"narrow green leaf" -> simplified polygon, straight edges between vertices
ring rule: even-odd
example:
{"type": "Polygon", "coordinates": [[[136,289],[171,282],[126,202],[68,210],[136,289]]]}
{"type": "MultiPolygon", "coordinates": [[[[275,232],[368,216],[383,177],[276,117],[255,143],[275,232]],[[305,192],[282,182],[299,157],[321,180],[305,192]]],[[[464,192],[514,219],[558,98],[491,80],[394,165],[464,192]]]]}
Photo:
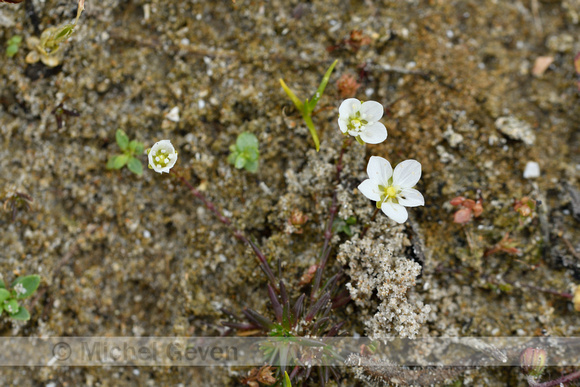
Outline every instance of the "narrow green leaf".
{"type": "Polygon", "coordinates": [[[252,160],[254,161],[246,161],[244,168],[249,172],[256,173],[258,169],[258,164],[260,163],[256,160],[252,160]]]}
{"type": "Polygon", "coordinates": [[[0,279],[0,290],[1,288],[5,289],[6,287],[3,279],[0,279]]]}
{"type": "Polygon", "coordinates": [[[318,152],[320,148],[320,142],[315,128],[311,118],[309,115],[303,115],[303,118],[310,132],[312,137],[315,144],[316,150],[318,152]]]}
{"type": "Polygon", "coordinates": [[[246,159],[241,153],[240,155],[238,155],[235,161],[235,166],[238,170],[239,169],[243,168],[246,163],[247,160],[246,159]]]}
{"type": "Polygon", "coordinates": [[[17,313],[13,314],[10,315],[11,318],[17,320],[26,321],[30,319],[30,315],[26,308],[22,307],[20,307],[17,313]]]}
{"type": "Polygon", "coordinates": [[[316,92],[308,103],[307,108],[310,114],[313,111],[317,104],[320,98],[321,98],[328,83],[331,75],[338,61],[339,60],[335,60],[328,69],[325,74],[316,92]]]}
{"type": "Polygon", "coordinates": [[[236,141],[236,145],[238,149],[238,150],[257,149],[258,149],[259,145],[257,137],[253,134],[248,132],[244,132],[239,135],[236,141]]]}
{"type": "Polygon", "coordinates": [[[15,280],[12,284],[12,289],[15,289],[16,284],[22,284],[22,285],[26,292],[24,293],[17,292],[17,299],[24,299],[30,297],[37,289],[40,283],[40,277],[37,275],[29,275],[31,276],[20,277],[15,280]]]}
{"type": "Polygon", "coordinates": [[[280,78],[279,80],[282,87],[288,96],[292,101],[296,107],[300,112],[304,112],[304,106],[302,102],[298,98],[288,87],[282,79],[280,78]]]}
{"type": "Polygon", "coordinates": [[[4,289],[0,289],[0,304],[2,303],[10,297],[10,292],[8,290],[4,289]]]}
{"type": "Polygon", "coordinates": [[[125,132],[123,130],[119,129],[116,132],[116,141],[121,150],[126,151],[129,145],[129,139],[125,132]]]}
{"type": "Polygon", "coordinates": [[[141,161],[135,157],[131,157],[128,162],[127,166],[130,171],[138,175],[142,175],[143,171],[143,167],[141,161]]]}
{"type": "Polygon", "coordinates": [[[284,371],[283,387],[292,387],[291,381],[289,376],[287,372],[288,371],[284,371]]]}
{"type": "Polygon", "coordinates": [[[114,160],[112,169],[119,169],[123,167],[128,161],[129,160],[129,156],[125,154],[123,155],[119,155],[113,158],[116,160],[114,160]]]}

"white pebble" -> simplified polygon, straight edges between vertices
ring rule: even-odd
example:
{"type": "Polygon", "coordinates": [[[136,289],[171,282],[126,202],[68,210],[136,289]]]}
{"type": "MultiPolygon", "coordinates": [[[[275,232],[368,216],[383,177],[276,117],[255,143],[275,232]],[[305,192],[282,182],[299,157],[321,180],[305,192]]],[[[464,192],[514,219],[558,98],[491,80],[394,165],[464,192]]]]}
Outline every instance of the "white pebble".
{"type": "Polygon", "coordinates": [[[180,119],[179,114],[179,108],[176,106],[175,108],[174,106],[166,116],[167,119],[174,122],[179,122],[180,119]]]}
{"type": "Polygon", "coordinates": [[[538,163],[536,162],[531,161],[526,164],[525,169],[523,175],[523,177],[527,179],[538,178],[540,175],[540,168],[538,163]]]}

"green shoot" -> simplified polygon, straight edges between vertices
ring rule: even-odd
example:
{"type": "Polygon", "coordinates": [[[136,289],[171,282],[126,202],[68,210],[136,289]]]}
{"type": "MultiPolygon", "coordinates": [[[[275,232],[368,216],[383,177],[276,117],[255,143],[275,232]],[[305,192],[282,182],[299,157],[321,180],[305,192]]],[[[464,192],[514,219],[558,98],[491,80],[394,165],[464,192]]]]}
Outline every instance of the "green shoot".
{"type": "Polygon", "coordinates": [[[19,47],[22,41],[22,37],[17,35],[16,35],[12,37],[7,41],[7,45],[5,53],[8,58],[13,58],[11,57],[15,56],[19,49],[19,47]]]}
{"type": "Polygon", "coordinates": [[[338,233],[342,232],[343,233],[350,237],[350,236],[354,235],[350,228],[350,226],[355,224],[357,219],[353,216],[350,217],[346,219],[344,219],[338,218],[334,219],[332,227],[333,232],[338,233]]]}
{"type": "Polygon", "coordinates": [[[144,144],[135,140],[130,141],[126,133],[119,128],[116,133],[116,141],[123,154],[117,155],[110,158],[107,163],[107,169],[120,169],[126,165],[130,171],[137,175],[142,175],[143,171],[142,162],[136,157],[144,152],[144,144]]]}
{"type": "Polygon", "coordinates": [[[0,316],[4,310],[9,314],[9,317],[15,320],[20,320],[25,321],[30,319],[30,315],[26,308],[20,306],[19,301],[30,297],[35,293],[40,283],[40,277],[37,275],[31,275],[17,278],[12,282],[11,289],[7,289],[4,281],[0,279],[0,316]]]}
{"type": "Polygon", "coordinates": [[[228,157],[228,162],[233,165],[238,169],[244,168],[249,172],[255,173],[258,169],[259,159],[259,146],[257,137],[253,134],[248,132],[244,132],[238,136],[236,143],[230,146],[231,153],[228,157]]]}
{"type": "Polygon", "coordinates": [[[327,70],[316,92],[311,99],[307,99],[303,102],[294,94],[282,79],[280,79],[280,84],[288,96],[292,101],[301,114],[305,123],[309,130],[313,139],[317,152],[320,148],[320,143],[317,131],[312,120],[312,114],[318,102],[322,96],[330,78],[332,72],[338,61],[336,59],[327,70]]]}

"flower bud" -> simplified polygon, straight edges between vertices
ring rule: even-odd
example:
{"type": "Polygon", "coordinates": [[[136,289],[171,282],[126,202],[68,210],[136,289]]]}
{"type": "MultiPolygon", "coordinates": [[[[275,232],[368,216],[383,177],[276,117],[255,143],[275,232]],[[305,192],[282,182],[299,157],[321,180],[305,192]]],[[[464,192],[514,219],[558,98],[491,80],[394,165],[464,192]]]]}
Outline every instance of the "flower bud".
{"type": "Polygon", "coordinates": [[[534,377],[539,377],[543,372],[545,368],[547,360],[547,354],[545,350],[540,348],[528,348],[523,351],[520,357],[520,364],[524,373],[527,375],[534,377]]]}

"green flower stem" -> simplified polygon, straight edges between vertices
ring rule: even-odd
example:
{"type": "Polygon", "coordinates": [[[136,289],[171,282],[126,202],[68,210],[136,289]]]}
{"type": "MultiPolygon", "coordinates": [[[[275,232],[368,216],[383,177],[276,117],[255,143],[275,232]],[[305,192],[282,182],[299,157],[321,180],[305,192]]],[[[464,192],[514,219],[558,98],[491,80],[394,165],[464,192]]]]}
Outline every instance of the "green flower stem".
{"type": "Polygon", "coordinates": [[[312,120],[312,114],[318,102],[322,96],[332,73],[338,61],[336,59],[327,70],[316,92],[309,101],[307,98],[303,103],[286,84],[283,79],[279,79],[281,85],[283,89],[299,111],[300,111],[303,119],[312,136],[317,152],[320,148],[320,141],[316,129],[312,120]]]}
{"type": "Polygon", "coordinates": [[[200,200],[208,210],[210,210],[217,218],[221,222],[230,228],[236,238],[248,244],[254,252],[260,264],[260,266],[268,278],[273,288],[278,292],[278,286],[276,278],[268,262],[266,257],[256,244],[247,237],[238,229],[233,225],[231,219],[221,213],[214,203],[208,199],[187,180],[183,177],[173,168],[170,172],[188,188],[194,196],[200,200]]]}

